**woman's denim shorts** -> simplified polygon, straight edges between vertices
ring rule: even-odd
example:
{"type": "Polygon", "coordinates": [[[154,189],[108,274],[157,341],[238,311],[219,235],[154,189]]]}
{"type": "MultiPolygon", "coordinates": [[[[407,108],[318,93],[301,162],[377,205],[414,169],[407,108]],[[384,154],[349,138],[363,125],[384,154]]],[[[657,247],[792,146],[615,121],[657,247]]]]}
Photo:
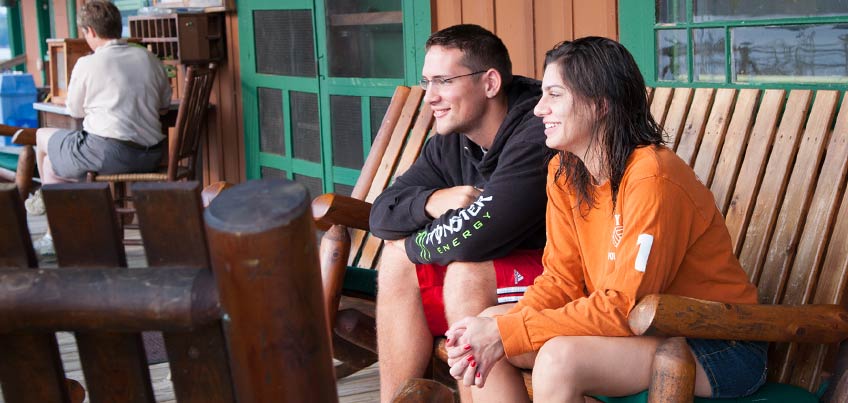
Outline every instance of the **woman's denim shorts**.
{"type": "Polygon", "coordinates": [[[735,398],[750,395],[765,383],[767,372],[767,356],[768,344],[764,342],[737,341],[698,339],[687,339],[688,344],[705,371],[710,383],[712,392],[712,398],[735,398]]]}

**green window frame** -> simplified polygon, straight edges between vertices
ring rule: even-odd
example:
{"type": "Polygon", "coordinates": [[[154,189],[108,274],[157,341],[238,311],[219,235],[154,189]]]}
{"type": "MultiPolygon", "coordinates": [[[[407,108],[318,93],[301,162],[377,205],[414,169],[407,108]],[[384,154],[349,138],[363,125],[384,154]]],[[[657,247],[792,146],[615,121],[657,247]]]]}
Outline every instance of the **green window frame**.
{"type": "Polygon", "coordinates": [[[685,15],[685,21],[677,22],[657,22],[657,0],[628,0],[619,2],[619,30],[621,43],[631,51],[639,66],[647,85],[651,86],[690,87],[761,88],[801,88],[845,90],[848,86],[846,82],[829,82],[817,81],[808,76],[801,76],[786,80],[746,82],[733,81],[732,61],[733,57],[731,31],[735,28],[762,27],[817,26],[831,24],[848,24],[848,15],[781,18],[756,18],[732,20],[716,20],[697,23],[693,17],[694,0],[685,0],[671,3],[679,3],[685,10],[669,10],[674,14],[685,15]],[[724,35],[724,78],[719,81],[700,81],[694,77],[695,63],[693,31],[703,29],[723,30],[724,35]],[[671,30],[685,32],[685,55],[681,55],[686,64],[686,73],[684,79],[672,80],[658,80],[657,45],[657,34],[671,30]]]}
{"type": "MultiPolygon", "coordinates": [[[[266,177],[285,177],[315,187],[318,180],[324,193],[352,188],[359,177],[361,166],[355,169],[334,163],[332,106],[333,98],[343,97],[352,102],[359,102],[358,119],[361,124],[363,162],[370,150],[372,129],[377,130],[380,120],[372,121],[372,97],[389,99],[398,85],[413,86],[418,82],[423,61],[423,45],[430,32],[430,5],[416,0],[400,0],[402,11],[404,53],[389,49],[403,65],[402,77],[386,78],[343,77],[331,75],[328,57],[327,14],[325,0],[238,0],[237,5],[239,21],[240,58],[244,120],[246,172],[248,180],[266,177]],[[254,11],[311,11],[316,69],[315,76],[283,75],[259,72],[254,40],[254,11]],[[294,96],[317,97],[320,153],[318,161],[296,156],[293,148],[294,134],[294,96]],[[260,100],[264,90],[266,95],[272,92],[279,93],[279,105],[282,127],[280,145],[286,152],[278,153],[262,150],[260,100]]],[[[372,0],[376,4],[381,0],[372,0]]]]}

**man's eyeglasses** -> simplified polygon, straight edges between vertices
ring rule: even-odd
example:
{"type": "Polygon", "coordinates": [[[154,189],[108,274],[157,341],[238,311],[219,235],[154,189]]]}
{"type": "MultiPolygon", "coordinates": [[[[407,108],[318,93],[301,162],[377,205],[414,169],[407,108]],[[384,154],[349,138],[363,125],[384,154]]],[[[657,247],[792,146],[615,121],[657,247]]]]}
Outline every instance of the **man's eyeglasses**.
{"type": "Polygon", "coordinates": [[[452,82],[455,79],[479,74],[484,73],[489,70],[483,70],[461,75],[451,77],[439,78],[435,78],[431,80],[425,79],[427,78],[422,78],[419,82],[420,87],[425,90],[425,91],[429,89],[430,84],[434,84],[438,88],[449,86],[452,82]]]}

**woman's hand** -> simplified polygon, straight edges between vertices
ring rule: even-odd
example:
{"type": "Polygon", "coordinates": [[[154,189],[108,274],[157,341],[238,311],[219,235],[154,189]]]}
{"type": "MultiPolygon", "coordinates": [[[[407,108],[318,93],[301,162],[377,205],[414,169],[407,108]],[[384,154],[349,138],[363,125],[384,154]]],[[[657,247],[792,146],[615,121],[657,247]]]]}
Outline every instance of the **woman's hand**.
{"type": "Polygon", "coordinates": [[[488,374],[496,363],[505,355],[497,324],[495,319],[486,317],[466,317],[452,325],[446,333],[448,339],[446,346],[448,357],[448,363],[451,367],[450,373],[457,379],[462,379],[465,386],[475,385],[479,387],[483,387],[488,374]]]}

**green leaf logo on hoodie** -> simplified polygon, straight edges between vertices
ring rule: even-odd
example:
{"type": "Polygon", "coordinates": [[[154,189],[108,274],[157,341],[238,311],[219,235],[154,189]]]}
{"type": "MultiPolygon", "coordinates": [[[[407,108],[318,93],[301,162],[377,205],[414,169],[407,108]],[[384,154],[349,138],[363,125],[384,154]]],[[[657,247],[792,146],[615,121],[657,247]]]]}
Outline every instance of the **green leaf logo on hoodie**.
{"type": "Polygon", "coordinates": [[[424,262],[429,262],[431,258],[431,254],[425,245],[425,240],[427,235],[427,231],[420,231],[416,236],[416,243],[420,249],[419,255],[424,262]]]}

